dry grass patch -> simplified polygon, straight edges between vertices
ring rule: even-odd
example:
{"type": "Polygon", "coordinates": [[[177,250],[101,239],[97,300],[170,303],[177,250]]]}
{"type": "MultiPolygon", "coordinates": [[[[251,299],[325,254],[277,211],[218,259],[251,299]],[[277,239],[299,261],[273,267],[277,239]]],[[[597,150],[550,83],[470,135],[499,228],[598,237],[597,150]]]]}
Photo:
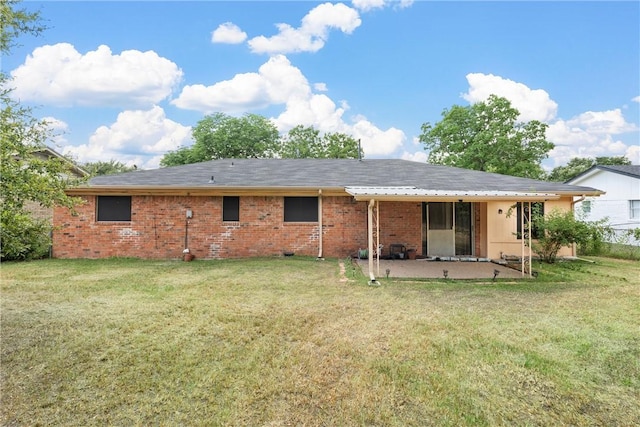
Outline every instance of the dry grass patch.
{"type": "Polygon", "coordinates": [[[513,284],[433,281],[414,283],[384,280],[381,287],[369,287],[364,277],[352,269],[341,270],[338,260],[319,261],[296,258],[179,262],[127,260],[77,261],[56,260],[2,265],[2,385],[0,421],[2,425],[355,425],[638,425],[640,419],[640,305],[640,279],[637,263],[599,259],[597,264],[579,263],[540,267],[540,279],[513,284]]]}

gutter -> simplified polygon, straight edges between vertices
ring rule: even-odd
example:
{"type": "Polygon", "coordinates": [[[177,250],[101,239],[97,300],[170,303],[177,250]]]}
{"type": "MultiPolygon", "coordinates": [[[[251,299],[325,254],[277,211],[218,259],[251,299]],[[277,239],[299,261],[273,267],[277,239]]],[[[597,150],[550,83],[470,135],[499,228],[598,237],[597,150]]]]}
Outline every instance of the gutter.
{"type": "MultiPolygon", "coordinates": [[[[64,192],[69,195],[140,195],[147,196],[151,195],[168,196],[219,196],[223,195],[244,196],[288,196],[292,195],[309,196],[314,196],[318,195],[318,187],[313,188],[296,186],[276,187],[260,187],[254,186],[250,187],[234,186],[199,186],[195,187],[183,186],[155,185],[96,185],[94,186],[81,186],[69,188],[64,192]]],[[[350,196],[345,192],[344,187],[325,187],[321,189],[324,195],[335,196],[350,196]]]]}
{"type": "Polygon", "coordinates": [[[322,260],[323,256],[323,200],[322,189],[318,189],[318,224],[319,234],[318,238],[319,246],[319,250],[317,258],[322,260]]]}

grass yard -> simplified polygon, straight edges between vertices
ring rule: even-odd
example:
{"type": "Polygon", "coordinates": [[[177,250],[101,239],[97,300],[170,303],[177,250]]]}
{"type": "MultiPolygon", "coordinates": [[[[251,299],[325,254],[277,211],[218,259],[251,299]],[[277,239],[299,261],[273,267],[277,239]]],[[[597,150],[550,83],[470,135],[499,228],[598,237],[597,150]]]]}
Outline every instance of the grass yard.
{"type": "Polygon", "coordinates": [[[395,281],[382,279],[382,287],[368,287],[366,278],[347,265],[344,282],[338,260],[319,261],[294,257],[290,258],[214,261],[54,260],[1,265],[1,425],[6,426],[58,425],[357,426],[565,425],[582,426],[628,426],[640,424],[640,270],[639,262],[599,258],[596,263],[576,262],[534,267],[541,273],[537,280],[518,282],[395,281]]]}

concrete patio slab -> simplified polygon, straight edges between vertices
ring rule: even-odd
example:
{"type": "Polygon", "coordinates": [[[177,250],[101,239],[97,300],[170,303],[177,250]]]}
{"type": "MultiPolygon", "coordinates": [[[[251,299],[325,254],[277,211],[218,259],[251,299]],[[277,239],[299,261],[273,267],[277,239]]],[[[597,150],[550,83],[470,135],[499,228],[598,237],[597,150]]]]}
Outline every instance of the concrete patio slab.
{"type": "MultiPolygon", "coordinates": [[[[389,269],[389,278],[444,278],[443,270],[448,270],[448,279],[493,279],[495,270],[499,271],[497,278],[503,279],[506,278],[523,278],[521,272],[508,267],[491,262],[438,261],[432,261],[424,259],[414,260],[384,260],[380,259],[380,274],[374,274],[380,278],[386,278],[386,269],[389,269]]],[[[365,275],[368,276],[368,260],[360,258],[357,262],[365,275]]],[[[374,259],[374,273],[377,273],[376,262],[374,259]]],[[[528,274],[523,277],[528,279],[528,274]]]]}

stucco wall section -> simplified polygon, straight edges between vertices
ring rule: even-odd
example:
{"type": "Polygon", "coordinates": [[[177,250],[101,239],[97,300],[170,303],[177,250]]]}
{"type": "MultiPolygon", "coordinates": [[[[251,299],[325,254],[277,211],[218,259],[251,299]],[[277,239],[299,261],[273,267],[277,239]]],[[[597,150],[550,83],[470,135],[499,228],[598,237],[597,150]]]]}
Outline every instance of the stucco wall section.
{"type": "MultiPolygon", "coordinates": [[[[516,235],[517,227],[517,215],[514,202],[486,202],[487,231],[487,257],[494,259],[498,259],[503,255],[515,255],[520,256],[522,252],[522,241],[518,239],[516,235]]],[[[544,202],[544,213],[548,213],[555,209],[567,211],[572,209],[570,197],[558,200],[544,202]]],[[[558,255],[563,256],[575,255],[573,248],[564,247],[560,251],[558,255]]]]}

